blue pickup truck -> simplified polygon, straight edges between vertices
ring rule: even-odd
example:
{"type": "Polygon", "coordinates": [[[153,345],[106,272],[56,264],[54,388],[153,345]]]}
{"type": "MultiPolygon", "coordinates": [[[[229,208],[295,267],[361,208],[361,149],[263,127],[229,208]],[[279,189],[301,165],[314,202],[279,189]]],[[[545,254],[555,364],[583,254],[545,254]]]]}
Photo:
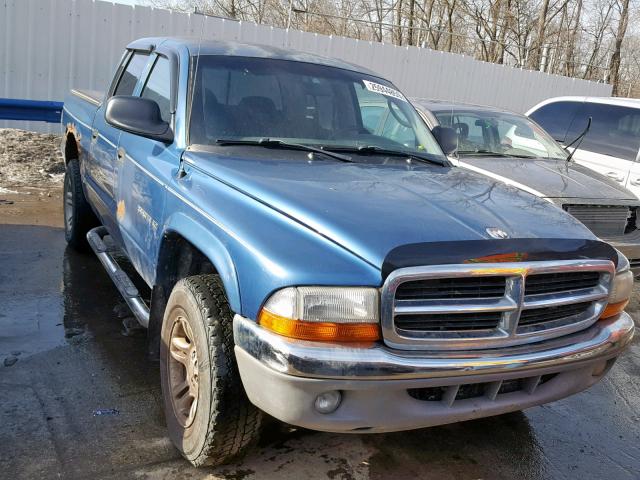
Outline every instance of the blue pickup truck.
{"type": "Polygon", "coordinates": [[[106,93],[73,90],[64,102],[62,148],[66,164],[64,191],[65,236],[71,247],[94,250],[141,324],[148,328],[150,351],[158,353],[168,433],[177,448],[194,466],[225,463],[248,447],[259,433],[263,411],[290,424],[323,431],[362,433],[413,429],[505,413],[552,401],[586,389],[603,377],[633,337],[633,321],[624,311],[634,283],[627,259],[562,210],[527,193],[451,165],[413,107],[392,83],[361,67],[308,54],[255,45],[149,37],[129,44],[106,93]],[[366,128],[371,106],[383,102],[401,127],[375,133],[366,128]]]}

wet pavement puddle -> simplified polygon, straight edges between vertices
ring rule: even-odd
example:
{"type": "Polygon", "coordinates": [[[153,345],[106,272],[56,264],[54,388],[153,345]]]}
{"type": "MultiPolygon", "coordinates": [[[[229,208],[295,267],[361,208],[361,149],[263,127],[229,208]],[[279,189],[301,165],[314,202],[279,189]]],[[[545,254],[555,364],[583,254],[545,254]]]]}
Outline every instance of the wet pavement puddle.
{"type": "MultiPolygon", "coordinates": [[[[582,394],[545,406],[503,416],[416,431],[373,435],[342,435],[307,431],[269,420],[261,440],[242,460],[211,470],[195,470],[179,457],[166,436],[157,364],[147,359],[145,335],[123,335],[123,303],[95,257],[67,250],[62,230],[52,225],[4,225],[0,216],[0,333],[0,477],[16,479],[47,478],[114,478],[328,479],[544,479],[640,479],[640,352],[637,340],[604,380],[582,394]]],[[[31,211],[32,218],[39,221],[38,211],[31,211]]]]}

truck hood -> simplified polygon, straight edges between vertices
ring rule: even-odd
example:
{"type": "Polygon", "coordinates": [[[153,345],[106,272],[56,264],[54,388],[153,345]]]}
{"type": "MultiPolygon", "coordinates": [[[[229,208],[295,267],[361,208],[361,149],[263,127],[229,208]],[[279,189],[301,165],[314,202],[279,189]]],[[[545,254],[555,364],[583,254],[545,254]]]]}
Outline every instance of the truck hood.
{"type": "Polygon", "coordinates": [[[476,172],[484,173],[490,177],[500,176],[528,188],[530,192],[535,191],[541,197],[551,199],[568,199],[575,200],[579,203],[586,201],[605,204],[640,204],[635,195],[617,182],[574,162],[567,163],[563,161],[543,159],[526,159],[495,157],[469,157],[465,156],[460,158],[461,166],[470,165],[476,172]]]}
{"type": "Polygon", "coordinates": [[[324,157],[309,161],[305,152],[254,148],[212,147],[210,151],[187,151],[184,158],[188,168],[196,169],[250,196],[315,231],[379,268],[390,251],[398,246],[428,242],[450,242],[491,238],[487,228],[502,229],[510,238],[583,239],[596,239],[583,225],[557,207],[520,190],[460,168],[415,163],[410,165],[395,159],[377,163],[370,157],[358,157],[368,163],[341,163],[324,157]]]}

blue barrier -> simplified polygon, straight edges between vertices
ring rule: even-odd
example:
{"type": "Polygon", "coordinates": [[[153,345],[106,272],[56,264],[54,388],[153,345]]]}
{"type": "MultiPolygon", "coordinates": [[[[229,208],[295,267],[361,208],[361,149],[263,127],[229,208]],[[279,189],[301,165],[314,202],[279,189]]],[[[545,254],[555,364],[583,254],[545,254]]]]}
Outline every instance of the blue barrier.
{"type": "Polygon", "coordinates": [[[61,119],[61,115],[63,107],[63,102],[11,99],[0,98],[0,119],[7,120],[39,121],[51,123],[59,123],[61,119]]]}

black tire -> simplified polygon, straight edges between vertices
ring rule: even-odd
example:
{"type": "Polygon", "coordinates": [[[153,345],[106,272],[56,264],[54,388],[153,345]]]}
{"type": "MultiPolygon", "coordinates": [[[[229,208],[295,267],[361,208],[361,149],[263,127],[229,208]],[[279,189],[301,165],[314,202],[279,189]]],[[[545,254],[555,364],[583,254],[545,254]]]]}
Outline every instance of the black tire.
{"type": "Polygon", "coordinates": [[[210,274],[189,277],[179,281],[173,289],[166,307],[161,334],[160,361],[161,379],[166,419],[170,438],[181,454],[195,466],[213,466],[225,463],[237,457],[255,441],[259,433],[262,417],[261,411],[251,404],[244,391],[235,358],[232,325],[233,315],[229,307],[224,290],[217,275],[210,274]],[[197,375],[197,394],[193,394],[189,381],[190,370],[173,356],[177,354],[188,363],[195,345],[197,366],[191,365],[191,373],[197,375]],[[191,398],[191,409],[185,399],[191,398]],[[183,394],[174,396],[173,390],[183,394]],[[196,401],[195,414],[192,404],[196,401]]]}
{"type": "Polygon", "coordinates": [[[86,237],[87,232],[99,224],[99,223],[87,201],[83,192],[79,164],[77,159],[72,159],[67,162],[65,173],[63,197],[63,203],[65,234],[66,241],[71,247],[78,251],[89,251],[89,246],[86,237]]]}

